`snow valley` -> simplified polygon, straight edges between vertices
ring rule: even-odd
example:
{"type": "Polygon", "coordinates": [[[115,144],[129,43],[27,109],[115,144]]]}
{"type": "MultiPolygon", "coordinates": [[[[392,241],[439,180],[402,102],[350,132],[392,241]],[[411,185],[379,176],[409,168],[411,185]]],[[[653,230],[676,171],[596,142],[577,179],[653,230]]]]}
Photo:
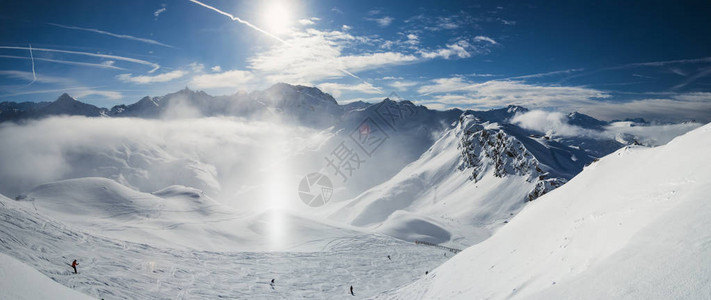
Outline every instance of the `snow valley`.
{"type": "MultiPolygon", "coordinates": [[[[43,284],[70,299],[74,290],[95,298],[345,298],[351,285],[357,297],[418,298],[460,298],[571,297],[591,279],[614,273],[608,294],[587,293],[593,298],[634,296],[702,298],[710,292],[699,283],[708,279],[708,270],[691,269],[691,259],[639,276],[610,266],[632,270],[659,260],[675,246],[672,236],[678,236],[689,257],[709,257],[706,230],[693,235],[679,233],[707,220],[708,206],[701,200],[710,178],[704,169],[709,128],[698,123],[652,123],[639,119],[603,121],[574,111],[568,114],[511,106],[488,110],[435,110],[394,97],[374,103],[356,102],[340,105],[332,96],[316,88],[281,83],[262,91],[217,97],[188,89],[107,109],[83,103],[64,93],[54,102],[0,104],[0,213],[0,249],[4,259],[31,277],[50,277],[43,284]],[[300,183],[314,173],[329,178],[329,190],[317,190],[323,202],[307,206],[300,197],[300,183]],[[668,271],[685,290],[671,290],[657,281],[663,274],[668,271]],[[656,241],[651,236],[667,224],[671,228],[656,241]],[[73,275],[66,264],[79,259],[78,274],[73,275]],[[637,281],[623,285],[626,277],[635,277],[637,281]]],[[[19,284],[15,293],[26,293],[19,284]]]]}

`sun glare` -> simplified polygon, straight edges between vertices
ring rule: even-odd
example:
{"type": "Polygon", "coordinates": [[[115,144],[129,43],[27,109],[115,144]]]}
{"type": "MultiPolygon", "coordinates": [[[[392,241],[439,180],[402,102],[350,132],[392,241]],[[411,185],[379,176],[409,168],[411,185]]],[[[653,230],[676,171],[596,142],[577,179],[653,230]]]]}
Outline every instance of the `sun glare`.
{"type": "Polygon", "coordinates": [[[282,0],[273,0],[265,3],[262,14],[262,23],[266,25],[266,30],[274,34],[282,34],[288,32],[293,22],[293,8],[291,5],[290,1],[282,0]]]}

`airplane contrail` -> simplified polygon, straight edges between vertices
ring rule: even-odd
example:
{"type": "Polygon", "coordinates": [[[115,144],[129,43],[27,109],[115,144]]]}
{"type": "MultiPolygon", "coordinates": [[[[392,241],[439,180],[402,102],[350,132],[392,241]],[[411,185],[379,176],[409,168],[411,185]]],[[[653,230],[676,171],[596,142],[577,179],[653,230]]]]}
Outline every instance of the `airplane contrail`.
{"type": "Polygon", "coordinates": [[[234,21],[236,21],[245,25],[264,34],[281,42],[285,44],[290,45],[289,43],[275,35],[254,25],[247,21],[241,19],[231,14],[218,9],[214,7],[201,2],[196,0],[189,0],[189,1],[202,6],[206,8],[210,9],[223,15],[228,17],[234,21]]]}
{"type": "MultiPolygon", "coordinates": [[[[37,57],[39,58],[33,59],[37,61],[42,61],[56,63],[74,65],[87,67],[91,67],[107,69],[126,70],[125,68],[118,67],[110,65],[104,64],[98,64],[81,62],[50,59],[37,57]]],[[[32,59],[23,56],[5,55],[0,55],[0,58],[18,59],[22,59],[27,60],[32,59]]]]}
{"type": "MultiPolygon", "coordinates": [[[[291,47],[297,47],[269,32],[258,27],[254,25],[249,22],[239,18],[229,13],[223,11],[214,7],[201,2],[197,0],[189,0],[189,1],[214,11],[228,17],[234,21],[241,23],[270,37],[282,43],[291,47]]],[[[336,67],[336,69],[345,74],[351,77],[359,80],[369,85],[382,93],[383,91],[380,89],[365,81],[356,75],[344,69],[336,67]]],[[[316,58],[312,53],[308,53],[314,58],[316,58]]]]}
{"type": "Polygon", "coordinates": [[[31,85],[37,80],[37,76],[36,76],[34,60],[32,50],[31,44],[29,44],[29,50],[31,59],[32,71],[33,79],[27,86],[31,85]]]}
{"type": "MultiPolygon", "coordinates": [[[[87,52],[72,51],[66,50],[53,49],[43,48],[33,48],[34,51],[49,52],[62,53],[95,57],[111,59],[124,61],[139,64],[146,65],[154,68],[147,73],[152,73],[159,69],[161,65],[154,63],[143,60],[126,57],[119,56],[106,54],[99,54],[87,52]]],[[[26,47],[11,46],[0,46],[0,49],[26,50],[31,49],[26,47]]]]}
{"type": "Polygon", "coordinates": [[[53,26],[67,29],[87,31],[110,36],[123,39],[127,39],[141,42],[165,47],[174,48],[173,46],[169,45],[150,39],[135,37],[130,35],[120,34],[113,33],[97,29],[91,28],[87,28],[75,26],[65,25],[53,23],[46,23],[53,26]]]}

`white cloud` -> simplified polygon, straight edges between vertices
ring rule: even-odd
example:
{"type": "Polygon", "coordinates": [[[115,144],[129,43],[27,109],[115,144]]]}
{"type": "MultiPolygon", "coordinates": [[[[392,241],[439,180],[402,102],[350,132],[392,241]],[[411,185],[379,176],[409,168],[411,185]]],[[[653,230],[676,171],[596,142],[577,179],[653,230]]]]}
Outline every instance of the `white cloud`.
{"type": "Polygon", "coordinates": [[[486,42],[490,43],[494,45],[496,45],[499,43],[497,42],[491,38],[484,36],[477,36],[473,39],[476,41],[482,42],[486,42]]]}
{"type": "Polygon", "coordinates": [[[383,16],[385,17],[375,18],[365,18],[366,20],[375,22],[376,23],[381,27],[386,27],[390,25],[395,19],[393,17],[387,16],[383,16]]]}
{"type": "Polygon", "coordinates": [[[181,70],[176,70],[169,72],[152,76],[146,75],[132,76],[132,74],[121,74],[117,76],[117,79],[126,82],[141,84],[145,84],[171,81],[182,77],[188,73],[181,70]]]}
{"type": "Polygon", "coordinates": [[[153,13],[155,17],[158,17],[159,15],[167,10],[168,9],[164,7],[162,8],[161,8],[157,10],[153,13]]]}
{"type": "Polygon", "coordinates": [[[578,126],[569,124],[567,115],[560,112],[554,111],[533,110],[525,113],[518,114],[511,119],[512,123],[526,129],[538,131],[553,137],[584,137],[596,139],[613,139],[630,141],[634,140],[647,145],[656,146],[665,144],[675,137],[703,125],[699,123],[665,124],[661,125],[631,126],[629,122],[619,122],[613,123],[599,130],[588,129],[578,126]]]}
{"type": "Polygon", "coordinates": [[[316,24],[315,23],[315,22],[309,19],[301,19],[297,21],[299,22],[298,23],[305,26],[312,25],[316,24]]]}
{"type": "Polygon", "coordinates": [[[123,98],[123,96],[120,92],[103,90],[97,90],[89,88],[80,88],[73,92],[72,93],[75,97],[80,98],[91,95],[97,95],[108,98],[112,100],[119,100],[123,98]]]}
{"type": "Polygon", "coordinates": [[[417,82],[409,81],[395,81],[388,84],[388,85],[396,89],[401,91],[405,91],[414,86],[417,85],[417,82]]]}
{"type": "Polygon", "coordinates": [[[459,16],[442,17],[430,18],[423,15],[419,15],[407,21],[411,22],[415,22],[417,24],[428,24],[423,28],[430,31],[434,31],[449,30],[456,29],[460,27],[460,20],[459,16]]]}
{"type": "Polygon", "coordinates": [[[222,70],[221,66],[217,65],[215,67],[214,65],[211,69],[211,71],[216,72],[221,72],[222,70]]]}
{"type": "Polygon", "coordinates": [[[506,25],[516,25],[516,21],[511,20],[507,20],[499,18],[498,20],[503,24],[506,25]]]}
{"type": "Polygon", "coordinates": [[[270,49],[260,53],[248,59],[248,68],[267,79],[268,82],[285,82],[306,84],[318,81],[349,76],[353,77],[348,73],[375,69],[395,65],[410,63],[418,60],[417,56],[396,52],[369,52],[345,55],[343,53],[344,49],[350,49],[374,42],[366,37],[355,36],[342,31],[321,31],[314,29],[307,29],[306,31],[294,33],[292,37],[287,39],[288,45],[284,44],[275,45],[270,49]]]}
{"type": "Polygon", "coordinates": [[[204,74],[193,77],[189,83],[190,86],[198,89],[221,88],[233,88],[242,87],[252,82],[253,76],[249,71],[235,70],[231,70],[215,74],[204,74]]]}
{"type": "Polygon", "coordinates": [[[453,56],[461,58],[466,58],[471,57],[472,54],[466,49],[471,48],[471,44],[465,40],[461,40],[453,44],[449,44],[444,48],[432,51],[421,50],[420,55],[424,58],[431,59],[440,57],[446,59],[448,59],[453,56]]]}
{"type": "Polygon", "coordinates": [[[528,112],[515,115],[511,120],[512,123],[526,129],[533,130],[548,134],[550,136],[585,136],[598,137],[597,131],[585,129],[580,127],[568,124],[567,115],[560,112],[551,112],[539,110],[533,110],[528,112]]]}
{"type": "Polygon", "coordinates": [[[349,92],[356,92],[368,94],[380,94],[381,92],[369,83],[363,82],[363,83],[352,85],[337,83],[322,83],[318,85],[318,88],[324,91],[329,93],[336,98],[340,98],[344,91],[349,92]]]}
{"type": "Polygon", "coordinates": [[[203,72],[205,68],[204,64],[199,63],[195,62],[191,62],[193,63],[188,64],[188,68],[190,68],[193,72],[197,73],[201,73],[203,72]]]}
{"type": "MultiPolygon", "coordinates": [[[[200,189],[214,197],[220,192],[227,199],[234,199],[236,191],[245,187],[264,184],[265,188],[273,187],[273,169],[283,173],[284,169],[269,167],[274,161],[274,157],[287,158],[312,145],[319,145],[330,136],[302,127],[281,125],[273,121],[246,121],[235,118],[220,117],[185,120],[173,119],[154,120],[129,118],[52,117],[21,125],[9,123],[0,124],[0,188],[0,193],[10,196],[29,191],[36,185],[79,176],[100,176],[114,179],[121,183],[145,192],[153,192],[175,183],[200,189]],[[275,150],[266,154],[265,149],[275,150]]],[[[298,156],[308,162],[320,163],[322,156],[315,154],[313,158],[298,156]]],[[[286,178],[303,176],[295,169],[293,174],[286,174],[286,178]]],[[[248,199],[242,199],[239,203],[243,208],[248,199]]],[[[256,203],[262,199],[258,192],[257,197],[256,203]]]]}

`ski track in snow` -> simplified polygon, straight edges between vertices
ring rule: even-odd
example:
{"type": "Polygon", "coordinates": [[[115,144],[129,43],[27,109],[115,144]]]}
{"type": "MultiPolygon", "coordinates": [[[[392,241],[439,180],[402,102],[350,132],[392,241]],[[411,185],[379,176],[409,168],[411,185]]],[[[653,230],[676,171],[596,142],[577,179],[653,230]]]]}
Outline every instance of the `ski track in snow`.
{"type": "Polygon", "coordinates": [[[154,247],[149,245],[105,238],[82,232],[43,216],[7,198],[0,198],[0,251],[23,262],[63,285],[92,296],[107,299],[194,299],[201,298],[276,299],[313,298],[324,299],[353,299],[348,289],[353,284],[356,298],[371,297],[422,277],[426,270],[431,270],[452,256],[436,248],[419,246],[384,236],[365,234],[361,236],[335,239],[319,252],[229,252],[197,251],[154,247]],[[74,275],[69,263],[77,258],[79,274],[74,275]],[[269,284],[272,278],[276,279],[274,287],[269,284]]]}

